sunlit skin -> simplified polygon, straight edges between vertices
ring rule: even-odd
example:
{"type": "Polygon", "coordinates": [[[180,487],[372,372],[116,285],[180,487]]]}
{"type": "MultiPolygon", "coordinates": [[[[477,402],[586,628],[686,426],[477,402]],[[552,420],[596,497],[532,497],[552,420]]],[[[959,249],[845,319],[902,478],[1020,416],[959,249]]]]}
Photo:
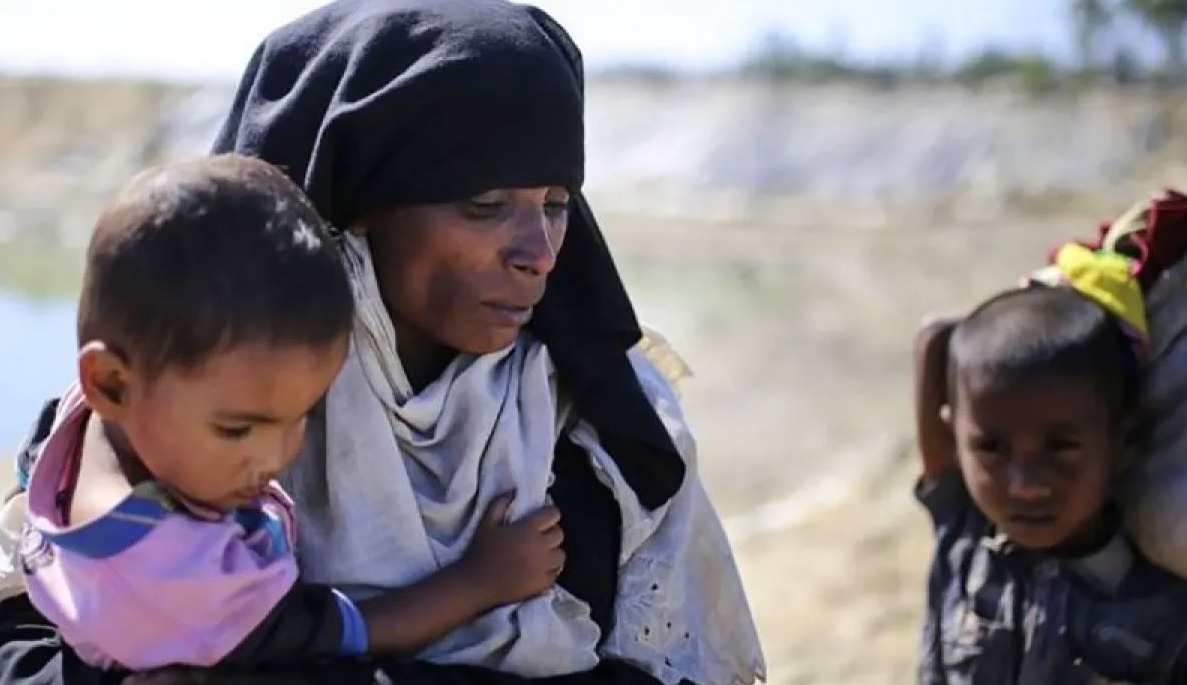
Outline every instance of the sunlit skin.
{"type": "Polygon", "coordinates": [[[81,385],[90,407],[103,420],[105,431],[118,456],[121,468],[131,484],[151,478],[186,498],[219,511],[227,511],[256,499],[264,486],[295,459],[303,439],[307,414],[325,393],[343,364],[348,344],[345,336],[324,347],[247,343],[217,352],[193,369],[167,368],[152,378],[144,375],[100,341],[83,346],[79,360],[81,385]]]}
{"type": "Polygon", "coordinates": [[[1091,379],[1043,378],[999,383],[969,372],[959,379],[952,423],[960,468],[976,506],[1014,543],[1028,549],[1074,552],[1086,550],[1099,543],[1106,532],[1101,511],[1125,456],[1124,422],[1119,422],[1091,379]]]}
{"type": "Polygon", "coordinates": [[[399,208],[377,213],[361,219],[355,229],[366,234],[376,268],[379,289],[396,330],[400,357],[415,387],[422,387],[436,377],[457,352],[484,354],[503,349],[513,343],[545,292],[546,285],[567,231],[569,192],[561,187],[538,188],[493,190],[460,202],[399,208]]]}

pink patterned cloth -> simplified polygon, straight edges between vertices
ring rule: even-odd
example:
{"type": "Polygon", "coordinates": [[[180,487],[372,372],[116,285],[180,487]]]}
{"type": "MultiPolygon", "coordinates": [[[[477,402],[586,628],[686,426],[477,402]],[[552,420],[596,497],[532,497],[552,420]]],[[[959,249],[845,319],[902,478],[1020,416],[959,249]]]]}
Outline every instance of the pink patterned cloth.
{"type": "Polygon", "coordinates": [[[103,517],[75,527],[67,524],[64,513],[76,474],[83,431],[90,413],[77,386],[64,395],[55,428],[32,472],[28,488],[28,517],[22,536],[20,556],[25,567],[28,592],[33,604],[54,623],[82,658],[95,666],[145,670],[172,664],[214,665],[236,648],[263,621],[297,581],[291,501],[277,485],[255,505],[221,516],[195,511],[150,482],[141,485],[103,517]]]}

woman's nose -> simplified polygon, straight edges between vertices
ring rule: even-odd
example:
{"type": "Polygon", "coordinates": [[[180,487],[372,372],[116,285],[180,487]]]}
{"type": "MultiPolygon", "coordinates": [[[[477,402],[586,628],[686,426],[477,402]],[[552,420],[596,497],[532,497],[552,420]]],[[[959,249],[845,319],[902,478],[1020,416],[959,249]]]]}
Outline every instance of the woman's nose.
{"type": "Polygon", "coordinates": [[[514,240],[507,251],[507,260],[510,266],[516,270],[531,276],[546,276],[555,266],[559,246],[550,231],[550,221],[541,208],[534,211],[524,212],[516,221],[514,240]]]}

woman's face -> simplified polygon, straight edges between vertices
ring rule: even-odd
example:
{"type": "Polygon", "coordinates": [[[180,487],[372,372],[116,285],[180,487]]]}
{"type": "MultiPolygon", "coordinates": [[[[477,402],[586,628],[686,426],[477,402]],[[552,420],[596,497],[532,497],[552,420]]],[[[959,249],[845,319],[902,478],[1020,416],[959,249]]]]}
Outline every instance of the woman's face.
{"type": "Polygon", "coordinates": [[[395,326],[403,357],[406,345],[443,347],[453,351],[484,355],[504,348],[514,341],[544,293],[548,274],[553,269],[567,229],[568,190],[558,187],[493,190],[460,202],[402,208],[376,213],[361,222],[371,248],[381,295],[395,326]]]}

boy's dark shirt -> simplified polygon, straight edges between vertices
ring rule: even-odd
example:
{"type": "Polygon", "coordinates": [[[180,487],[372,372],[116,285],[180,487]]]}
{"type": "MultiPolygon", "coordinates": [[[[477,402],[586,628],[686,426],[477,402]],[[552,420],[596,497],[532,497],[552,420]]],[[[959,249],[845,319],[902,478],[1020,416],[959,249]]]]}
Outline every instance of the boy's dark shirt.
{"type": "Polygon", "coordinates": [[[1058,558],[1018,549],[1002,536],[974,505],[957,468],[935,483],[917,485],[916,496],[932,516],[936,534],[936,549],[929,575],[927,609],[920,647],[918,681],[923,685],[1066,685],[1120,683],[1187,683],[1187,583],[1154,566],[1135,551],[1117,526],[1109,541],[1095,552],[1078,558],[1058,558]]]}

